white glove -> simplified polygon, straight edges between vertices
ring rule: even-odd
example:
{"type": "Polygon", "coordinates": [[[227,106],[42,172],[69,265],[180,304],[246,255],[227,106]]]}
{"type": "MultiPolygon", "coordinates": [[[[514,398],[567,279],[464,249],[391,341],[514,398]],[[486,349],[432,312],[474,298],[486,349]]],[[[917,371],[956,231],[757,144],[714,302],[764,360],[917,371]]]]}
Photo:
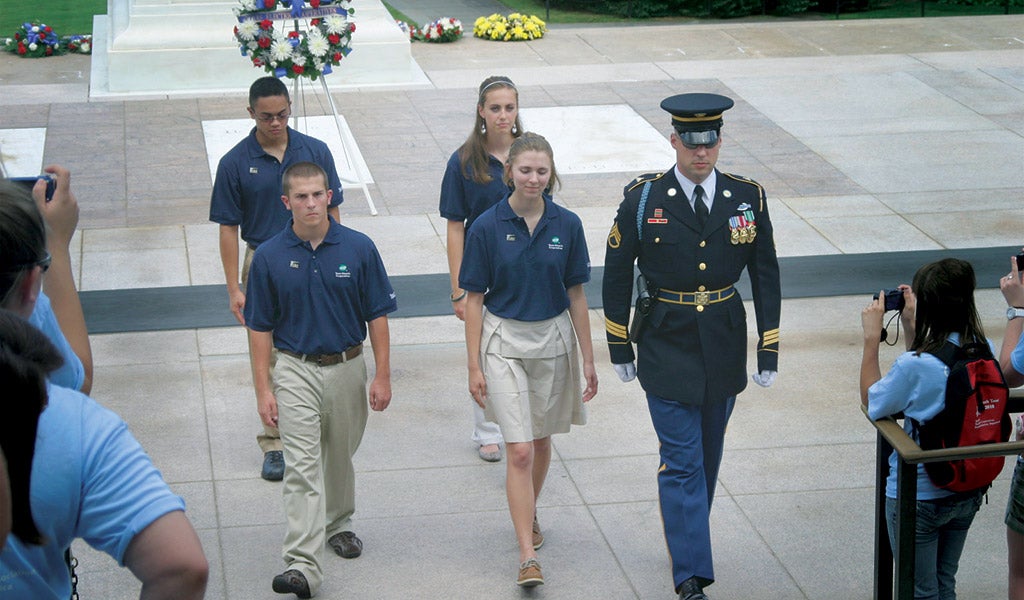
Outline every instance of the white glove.
{"type": "Polygon", "coordinates": [[[619,364],[613,364],[614,369],[620,378],[622,382],[629,382],[636,378],[636,370],[634,362],[629,363],[619,364]]]}
{"type": "Polygon", "coordinates": [[[768,388],[772,385],[776,378],[778,372],[771,370],[763,370],[758,374],[756,373],[751,376],[754,382],[762,387],[768,388]]]}

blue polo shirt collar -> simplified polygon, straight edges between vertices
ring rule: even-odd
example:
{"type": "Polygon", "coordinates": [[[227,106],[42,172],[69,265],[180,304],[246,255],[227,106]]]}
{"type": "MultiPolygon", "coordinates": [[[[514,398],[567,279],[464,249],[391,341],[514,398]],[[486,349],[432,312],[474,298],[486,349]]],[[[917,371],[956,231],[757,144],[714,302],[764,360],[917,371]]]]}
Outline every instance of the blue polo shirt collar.
{"type": "MultiPolygon", "coordinates": [[[[544,211],[534,230],[534,236],[545,227],[547,223],[559,217],[558,208],[550,197],[544,196],[544,211]]],[[[497,218],[502,221],[516,221],[521,219],[514,211],[511,207],[509,201],[509,195],[495,207],[497,218]]]]}
{"type": "MultiPolygon", "coordinates": [[[[339,224],[330,216],[328,216],[330,223],[329,230],[320,244],[339,244],[342,240],[343,231],[339,224]]],[[[301,246],[308,246],[307,242],[296,235],[293,228],[294,220],[290,219],[284,233],[284,240],[288,247],[301,246]]]]}
{"type": "MultiPolygon", "coordinates": [[[[256,127],[254,126],[251,130],[247,138],[247,152],[251,158],[256,158],[269,155],[258,142],[256,135],[256,127]]],[[[304,143],[303,136],[289,126],[287,127],[288,137],[288,144],[285,151],[286,155],[296,149],[304,147],[304,143]]]]}

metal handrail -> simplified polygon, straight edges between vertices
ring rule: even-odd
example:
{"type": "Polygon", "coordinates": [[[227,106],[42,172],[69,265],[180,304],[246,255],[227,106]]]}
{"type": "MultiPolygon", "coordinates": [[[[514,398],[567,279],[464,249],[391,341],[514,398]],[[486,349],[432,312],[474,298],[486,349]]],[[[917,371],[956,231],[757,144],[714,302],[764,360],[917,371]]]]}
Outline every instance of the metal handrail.
{"type": "MultiPolygon", "coordinates": [[[[894,596],[900,600],[914,600],[914,564],[916,519],[917,465],[923,463],[1024,453],[1024,441],[1011,442],[924,451],[892,416],[874,421],[868,417],[877,430],[874,553],[874,600],[893,600],[894,596]],[[894,449],[898,454],[897,491],[897,507],[895,542],[897,551],[895,557],[889,542],[885,512],[885,487],[889,470],[888,457],[894,449]]],[[[1024,389],[1011,390],[1008,409],[1011,413],[1024,412],[1024,389]]],[[[862,411],[867,415],[867,407],[862,405],[862,411]]]]}

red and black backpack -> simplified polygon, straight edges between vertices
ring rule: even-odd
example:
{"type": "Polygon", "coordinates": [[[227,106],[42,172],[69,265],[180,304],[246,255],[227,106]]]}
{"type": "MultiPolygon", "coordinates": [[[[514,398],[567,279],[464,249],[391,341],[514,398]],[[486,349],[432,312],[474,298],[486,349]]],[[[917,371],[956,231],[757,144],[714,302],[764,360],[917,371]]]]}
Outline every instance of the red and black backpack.
{"type": "MultiPolygon", "coordinates": [[[[1009,391],[1000,368],[987,343],[970,343],[961,347],[947,341],[934,355],[949,367],[944,408],[933,418],[923,423],[911,420],[919,433],[919,445],[924,450],[970,446],[1009,441],[1011,427],[1011,419],[1007,408],[1009,391]]],[[[966,492],[988,487],[1004,467],[1005,457],[997,456],[925,463],[925,469],[932,482],[938,487],[955,492],[966,492]]]]}

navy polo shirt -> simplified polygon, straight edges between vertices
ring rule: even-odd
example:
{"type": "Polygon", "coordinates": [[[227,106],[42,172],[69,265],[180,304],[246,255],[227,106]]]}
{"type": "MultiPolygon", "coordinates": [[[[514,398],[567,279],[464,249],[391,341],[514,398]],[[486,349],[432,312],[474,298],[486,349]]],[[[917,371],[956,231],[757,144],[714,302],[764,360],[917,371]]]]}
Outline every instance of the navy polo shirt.
{"type": "Polygon", "coordinates": [[[330,206],[339,206],[343,201],[343,191],[332,154],[324,142],[288,127],[288,144],[282,161],[264,151],[256,139],[256,128],[222,157],[219,163],[211,196],[210,220],[223,225],[239,225],[242,240],[256,247],[282,230],[291,218],[291,214],[281,201],[282,191],[281,181],[284,171],[291,165],[298,162],[312,162],[322,167],[327,174],[329,187],[334,192],[330,206]]]}
{"type": "MultiPolygon", "coordinates": [[[[451,156],[447,164],[441,186],[439,209],[441,216],[448,220],[465,222],[467,230],[478,216],[509,194],[509,189],[503,180],[504,169],[502,163],[493,156],[488,155],[488,171],[492,179],[488,184],[481,184],[472,179],[464,177],[457,150],[451,156]]],[[[468,170],[472,174],[472,166],[468,170]]]]}
{"type": "Polygon", "coordinates": [[[376,247],[366,235],[337,223],[332,217],[327,235],[316,250],[295,235],[291,224],[260,246],[254,254],[247,287],[244,313],[246,325],[256,331],[272,331],[276,348],[304,354],[337,353],[362,342],[367,334],[366,323],[396,310],[396,297],[376,247]]]}
{"type": "Polygon", "coordinates": [[[459,278],[459,286],[469,291],[485,293],[484,304],[490,312],[500,317],[524,321],[537,321],[554,318],[570,306],[566,289],[590,280],[590,261],[581,221],[577,215],[546,198],[543,214],[531,236],[524,220],[515,214],[506,198],[481,215],[469,230],[459,278]]]}

